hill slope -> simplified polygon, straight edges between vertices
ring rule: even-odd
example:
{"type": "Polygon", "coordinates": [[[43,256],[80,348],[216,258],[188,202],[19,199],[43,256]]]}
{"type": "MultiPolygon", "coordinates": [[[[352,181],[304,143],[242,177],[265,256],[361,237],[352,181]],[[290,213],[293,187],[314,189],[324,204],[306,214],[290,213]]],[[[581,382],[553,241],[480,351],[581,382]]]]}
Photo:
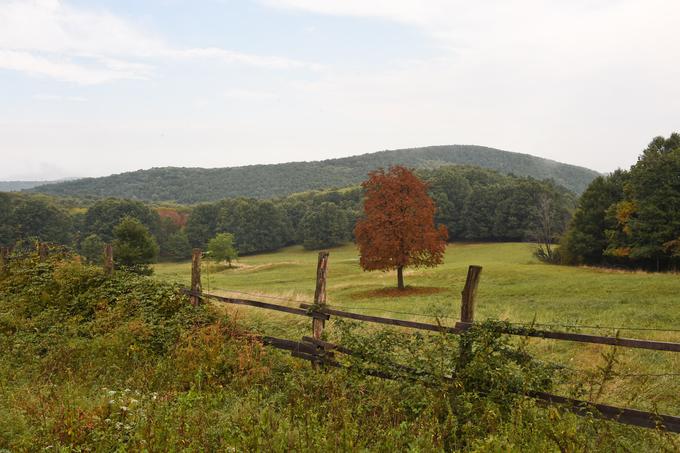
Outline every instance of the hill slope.
{"type": "Polygon", "coordinates": [[[539,179],[553,179],[559,184],[577,193],[581,193],[599,173],[591,170],[529,155],[470,145],[452,145],[385,151],[331,160],[209,169],[168,167],[130,172],[99,178],[88,178],[37,187],[32,190],[57,195],[88,196],[112,196],[154,201],[175,201],[183,203],[192,203],[241,196],[260,198],[270,198],[308,190],[346,186],[356,184],[365,179],[368,172],[378,168],[398,164],[416,168],[431,168],[454,164],[474,165],[498,171],[505,174],[512,173],[519,176],[529,176],[539,179]]]}

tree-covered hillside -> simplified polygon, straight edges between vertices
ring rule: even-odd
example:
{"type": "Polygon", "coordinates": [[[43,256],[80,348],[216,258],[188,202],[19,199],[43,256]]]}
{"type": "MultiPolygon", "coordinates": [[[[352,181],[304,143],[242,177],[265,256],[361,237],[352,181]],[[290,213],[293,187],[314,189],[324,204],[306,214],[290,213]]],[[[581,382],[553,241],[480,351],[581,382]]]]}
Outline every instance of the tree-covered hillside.
{"type": "Polygon", "coordinates": [[[358,184],[365,179],[369,171],[397,164],[420,169],[431,169],[453,164],[478,166],[507,174],[532,177],[538,179],[553,179],[556,183],[580,194],[598,174],[594,171],[533,156],[478,146],[464,145],[452,145],[385,151],[344,158],[312,162],[294,162],[281,164],[209,169],[168,167],[124,173],[100,178],[88,178],[37,187],[32,190],[55,195],[117,197],[153,201],[174,201],[182,203],[193,203],[218,200],[233,197],[271,198],[311,190],[342,187],[358,184]]]}

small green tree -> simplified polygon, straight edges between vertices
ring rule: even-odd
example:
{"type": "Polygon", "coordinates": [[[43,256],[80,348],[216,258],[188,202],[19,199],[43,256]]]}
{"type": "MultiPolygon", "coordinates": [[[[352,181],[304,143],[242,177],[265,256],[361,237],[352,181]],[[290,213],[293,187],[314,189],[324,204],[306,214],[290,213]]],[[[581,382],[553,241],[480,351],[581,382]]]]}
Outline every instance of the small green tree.
{"type": "Polygon", "coordinates": [[[226,261],[231,268],[233,260],[237,259],[238,255],[236,248],[234,246],[235,239],[233,234],[229,233],[220,233],[208,242],[208,252],[211,259],[218,263],[226,261]]]}
{"type": "Polygon", "coordinates": [[[82,256],[91,264],[100,264],[103,262],[104,248],[105,244],[97,234],[91,234],[84,239],[81,243],[80,251],[82,256]]]}
{"type": "Polygon", "coordinates": [[[134,218],[125,216],[116,226],[113,231],[114,241],[113,248],[115,261],[118,266],[123,267],[142,274],[151,274],[152,270],[148,265],[154,262],[159,252],[159,248],[156,241],[147,228],[138,220],[134,218]]]}

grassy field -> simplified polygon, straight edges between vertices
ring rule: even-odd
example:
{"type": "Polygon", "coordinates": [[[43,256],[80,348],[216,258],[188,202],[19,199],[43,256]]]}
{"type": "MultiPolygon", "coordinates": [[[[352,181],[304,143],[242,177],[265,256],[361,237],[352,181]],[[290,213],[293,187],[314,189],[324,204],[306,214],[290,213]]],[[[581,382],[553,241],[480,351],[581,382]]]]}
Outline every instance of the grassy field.
{"type": "MultiPolygon", "coordinates": [[[[513,322],[532,322],[570,325],[639,328],[680,329],[680,276],[673,274],[657,274],[547,265],[538,262],[532,255],[532,245],[523,243],[453,244],[448,247],[444,264],[434,269],[406,270],[406,284],[410,286],[406,295],[396,297],[391,289],[396,285],[396,273],[364,272],[359,268],[356,248],[350,245],[331,250],[328,287],[329,304],[362,313],[431,322],[437,317],[446,325],[453,325],[460,311],[460,296],[468,265],[476,264],[484,267],[478,294],[476,319],[498,319],[513,322]]],[[[203,273],[204,291],[293,305],[313,298],[317,254],[292,246],[279,252],[241,258],[233,270],[224,266],[205,266],[203,273]]],[[[616,370],[620,375],[611,384],[603,401],[645,409],[657,409],[680,416],[680,377],[666,375],[680,372],[680,354],[640,350],[618,349],[616,370]]],[[[531,348],[540,358],[580,370],[595,371],[603,362],[602,353],[612,349],[605,346],[536,339],[531,341],[531,348]]],[[[310,332],[310,323],[307,319],[250,308],[229,306],[224,308],[247,321],[248,325],[263,332],[295,338],[310,332]]],[[[190,263],[159,263],[155,268],[156,278],[189,284],[190,263]]],[[[680,342],[680,332],[645,330],[620,330],[620,336],[680,342]]],[[[616,336],[616,331],[604,328],[553,328],[565,330],[616,336]]],[[[328,331],[332,337],[332,323],[328,331]]]]}

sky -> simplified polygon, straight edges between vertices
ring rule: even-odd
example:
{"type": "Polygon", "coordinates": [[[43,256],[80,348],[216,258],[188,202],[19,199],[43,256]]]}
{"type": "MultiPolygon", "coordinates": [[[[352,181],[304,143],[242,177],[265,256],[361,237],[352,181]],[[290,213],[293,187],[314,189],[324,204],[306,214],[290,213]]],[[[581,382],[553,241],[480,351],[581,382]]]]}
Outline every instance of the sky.
{"type": "Polygon", "coordinates": [[[680,1],[671,0],[341,0],[0,0],[0,180],[35,180],[104,175],[160,166],[219,167],[333,158],[383,150],[445,144],[476,144],[535,155],[607,172],[631,166],[652,137],[680,130],[680,1]]]}

